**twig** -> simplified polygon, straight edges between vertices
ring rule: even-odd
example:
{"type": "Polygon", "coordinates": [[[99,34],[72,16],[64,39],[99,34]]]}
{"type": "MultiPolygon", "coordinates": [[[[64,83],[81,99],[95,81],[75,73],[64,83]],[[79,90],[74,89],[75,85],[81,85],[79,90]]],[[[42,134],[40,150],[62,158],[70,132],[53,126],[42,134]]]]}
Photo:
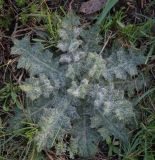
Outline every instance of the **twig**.
{"type": "Polygon", "coordinates": [[[113,34],[111,32],[109,36],[108,37],[108,38],[104,44],[99,54],[99,55],[103,52],[109,41],[112,37],[114,37],[115,34],[111,35],[113,34]]]}
{"type": "Polygon", "coordinates": [[[53,156],[51,155],[45,150],[46,155],[48,156],[49,160],[54,160],[53,156]]]}
{"type": "Polygon", "coordinates": [[[71,0],[71,2],[69,4],[69,11],[73,10],[72,9],[72,5],[74,1],[75,0],[71,0]]]}
{"type": "Polygon", "coordinates": [[[11,37],[14,37],[16,32],[18,28],[18,20],[19,18],[17,14],[15,18],[16,20],[13,32],[12,33],[11,37]]]}

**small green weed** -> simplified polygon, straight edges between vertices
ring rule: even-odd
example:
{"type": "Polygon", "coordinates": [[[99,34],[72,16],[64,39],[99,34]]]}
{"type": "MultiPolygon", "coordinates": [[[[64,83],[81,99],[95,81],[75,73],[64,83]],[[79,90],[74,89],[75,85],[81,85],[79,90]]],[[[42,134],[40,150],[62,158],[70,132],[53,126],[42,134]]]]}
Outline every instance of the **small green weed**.
{"type": "Polygon", "coordinates": [[[7,127],[3,125],[2,126],[0,129],[0,153],[1,157],[0,158],[2,157],[5,159],[29,159],[33,160],[34,157],[42,156],[36,153],[34,144],[33,140],[35,135],[38,131],[38,126],[33,123],[30,121],[24,122],[24,121],[20,124],[24,126],[20,129],[12,130],[11,127],[13,126],[11,126],[13,122],[11,121],[6,125],[9,125],[9,128],[5,128],[7,127]]]}
{"type": "Polygon", "coordinates": [[[36,124],[29,122],[22,122],[23,127],[24,126],[26,126],[20,129],[14,130],[12,134],[17,136],[21,136],[25,138],[30,142],[31,141],[33,141],[34,135],[38,132],[38,128],[36,124]]]}
{"type": "Polygon", "coordinates": [[[108,136],[106,139],[106,143],[108,146],[108,157],[111,157],[115,154],[117,154],[118,156],[119,152],[119,141],[116,140],[111,138],[111,137],[108,136]]]}
{"type": "Polygon", "coordinates": [[[2,103],[4,111],[9,111],[9,108],[13,105],[11,104],[18,106],[16,107],[21,108],[22,105],[21,104],[18,97],[18,92],[21,90],[18,88],[19,87],[11,83],[6,83],[4,87],[0,89],[0,102],[2,103]]]}
{"type": "Polygon", "coordinates": [[[123,152],[124,152],[122,156],[123,158],[123,160],[132,160],[140,158],[138,157],[143,157],[144,160],[154,160],[155,152],[154,153],[153,148],[155,144],[155,113],[154,115],[150,115],[152,116],[148,118],[148,124],[141,124],[141,128],[139,132],[134,136],[132,140],[128,145],[123,147],[123,152]],[[149,122],[149,120],[151,117],[151,122],[149,122]]]}
{"type": "Polygon", "coordinates": [[[1,10],[4,4],[4,0],[0,0],[0,8],[1,10]]]}
{"type": "Polygon", "coordinates": [[[121,23],[123,20],[125,16],[124,12],[121,10],[119,12],[118,10],[115,14],[115,15],[112,16],[110,15],[102,22],[101,27],[102,32],[106,32],[110,30],[116,30],[118,26],[122,26],[124,24],[121,23]]]}
{"type": "MultiPolygon", "coordinates": [[[[35,15],[33,15],[37,18],[42,19],[43,23],[43,26],[42,27],[47,31],[47,35],[46,36],[44,35],[40,35],[40,38],[34,39],[35,41],[39,41],[43,43],[44,43],[45,47],[46,48],[58,46],[57,45],[59,39],[59,35],[58,32],[60,28],[60,25],[62,20],[62,16],[59,15],[64,15],[65,17],[67,13],[66,13],[62,7],[58,8],[60,9],[56,11],[55,12],[51,11],[47,5],[46,3],[45,6],[42,8],[40,13],[35,15]]],[[[39,32],[38,35],[40,34],[39,32]]]]}
{"type": "Polygon", "coordinates": [[[150,19],[143,23],[139,24],[125,24],[124,21],[125,17],[125,13],[121,10],[115,13],[115,15],[111,16],[111,15],[106,18],[101,24],[102,34],[107,34],[109,32],[115,32],[117,38],[120,38],[134,46],[135,46],[140,42],[142,43],[143,40],[145,40],[145,43],[150,42],[152,38],[151,34],[152,34],[151,30],[153,23],[154,25],[154,20],[150,19]]]}
{"type": "MultiPolygon", "coordinates": [[[[155,154],[155,152],[153,148],[155,147],[155,112],[153,108],[151,108],[148,104],[150,103],[147,103],[147,106],[143,104],[139,104],[142,105],[142,109],[143,119],[140,125],[139,130],[131,139],[130,143],[127,145],[122,147],[123,151],[121,155],[123,158],[123,160],[138,160],[141,158],[144,160],[154,160],[155,154]]],[[[142,102],[142,98],[148,99],[152,101],[151,102],[153,105],[155,100],[154,97],[154,92],[151,91],[154,91],[152,87],[152,90],[149,90],[145,93],[143,95],[140,99],[142,102]],[[150,94],[151,92],[151,96],[150,94]]]]}
{"type": "Polygon", "coordinates": [[[38,18],[37,20],[35,16],[32,15],[35,15],[39,13],[40,11],[40,4],[34,1],[35,2],[30,2],[30,4],[26,3],[25,4],[20,10],[19,17],[20,22],[25,25],[27,23],[32,20],[32,21],[36,22],[40,22],[42,20],[38,18]]]}
{"type": "Polygon", "coordinates": [[[60,25],[61,21],[61,17],[56,13],[58,12],[51,12],[48,8],[44,10],[41,10],[43,11],[39,14],[33,15],[37,18],[38,18],[42,19],[44,23],[43,26],[47,32],[48,34],[48,36],[42,35],[41,34],[40,38],[34,39],[36,41],[40,41],[44,43],[45,44],[45,48],[48,48],[52,46],[56,46],[57,43],[59,39],[59,35],[58,32],[60,25]]]}
{"type": "Polygon", "coordinates": [[[19,7],[23,7],[26,3],[28,1],[24,0],[16,0],[16,5],[19,7]]]}

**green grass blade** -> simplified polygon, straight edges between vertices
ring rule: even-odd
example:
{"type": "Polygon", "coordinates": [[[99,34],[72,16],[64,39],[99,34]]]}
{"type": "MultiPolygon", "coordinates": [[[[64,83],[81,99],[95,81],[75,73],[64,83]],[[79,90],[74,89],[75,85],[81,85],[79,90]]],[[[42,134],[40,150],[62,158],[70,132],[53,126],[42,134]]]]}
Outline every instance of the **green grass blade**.
{"type": "Polygon", "coordinates": [[[146,92],[139,98],[138,99],[134,104],[135,107],[143,98],[144,98],[151,93],[155,91],[155,88],[153,88],[151,89],[146,92]]]}
{"type": "Polygon", "coordinates": [[[118,1],[119,0],[108,0],[104,8],[103,9],[103,10],[97,21],[97,24],[101,24],[101,23],[105,18],[106,16],[112,8],[118,1]]]}

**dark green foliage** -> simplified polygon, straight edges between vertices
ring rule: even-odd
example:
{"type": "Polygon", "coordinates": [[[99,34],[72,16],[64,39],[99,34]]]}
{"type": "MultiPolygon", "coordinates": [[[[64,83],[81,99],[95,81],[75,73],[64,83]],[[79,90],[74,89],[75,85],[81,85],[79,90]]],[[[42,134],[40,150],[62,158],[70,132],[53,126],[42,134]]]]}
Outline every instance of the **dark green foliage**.
{"type": "Polygon", "coordinates": [[[16,0],[16,3],[18,7],[21,7],[25,5],[26,4],[26,0],[16,0]]]}
{"type": "Polygon", "coordinates": [[[10,111],[8,110],[12,107],[11,104],[15,104],[18,108],[22,108],[22,103],[21,105],[19,99],[18,94],[20,90],[18,86],[17,85],[13,85],[12,82],[9,82],[5,84],[0,90],[0,103],[2,103],[3,109],[6,111],[10,111]]]}

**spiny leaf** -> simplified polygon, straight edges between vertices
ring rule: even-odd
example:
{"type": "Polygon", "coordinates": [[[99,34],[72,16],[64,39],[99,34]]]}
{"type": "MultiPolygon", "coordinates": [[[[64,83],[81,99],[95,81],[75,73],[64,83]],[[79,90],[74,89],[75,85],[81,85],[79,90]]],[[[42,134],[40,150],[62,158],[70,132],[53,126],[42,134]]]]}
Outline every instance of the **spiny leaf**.
{"type": "Polygon", "coordinates": [[[94,102],[95,110],[95,115],[91,120],[92,125],[90,126],[93,128],[98,128],[99,133],[100,132],[104,139],[110,134],[120,139],[124,142],[128,142],[127,141],[126,139],[127,135],[125,131],[125,124],[129,123],[132,118],[133,116],[134,118],[134,113],[132,108],[132,104],[124,98],[124,92],[119,90],[115,90],[112,88],[103,88],[99,87],[99,91],[96,87],[96,97],[94,102]]]}
{"type": "Polygon", "coordinates": [[[73,81],[72,84],[71,88],[70,88],[67,90],[68,92],[69,93],[76,97],[81,98],[85,98],[85,97],[87,93],[89,88],[89,84],[87,83],[90,82],[86,79],[83,79],[80,85],[78,87],[76,83],[76,82],[73,81]]]}
{"type": "Polygon", "coordinates": [[[67,132],[67,130],[71,128],[70,120],[69,117],[65,116],[64,111],[65,110],[59,110],[55,108],[51,109],[50,107],[49,109],[45,108],[40,121],[38,125],[39,125],[41,129],[39,133],[36,135],[35,140],[37,143],[37,147],[38,151],[41,151],[44,147],[51,148],[55,143],[56,139],[62,138],[67,132]]]}
{"type": "Polygon", "coordinates": [[[43,96],[48,98],[50,94],[51,94],[54,89],[55,88],[51,85],[49,80],[45,75],[41,74],[39,77],[39,78],[32,77],[28,79],[21,85],[20,86],[21,89],[27,93],[27,97],[28,97],[33,100],[37,99],[38,98],[42,95],[43,95],[43,96]]]}
{"type": "Polygon", "coordinates": [[[125,99],[124,96],[124,91],[120,90],[116,90],[112,88],[114,87],[103,87],[97,86],[95,92],[96,90],[96,93],[94,103],[95,109],[99,110],[104,114],[102,115],[111,116],[114,118],[117,118],[118,120],[127,121],[134,115],[132,107],[132,103],[125,99]],[[127,118],[128,116],[128,120],[127,118]]]}
{"type": "Polygon", "coordinates": [[[94,25],[88,28],[89,29],[82,30],[80,36],[82,37],[83,41],[83,46],[82,46],[85,51],[91,52],[95,52],[99,53],[101,51],[102,47],[100,44],[102,42],[102,38],[100,34],[100,29],[98,25],[94,25]]]}
{"type": "Polygon", "coordinates": [[[91,129],[89,125],[90,125],[89,119],[88,119],[84,117],[82,118],[84,119],[78,120],[80,121],[74,124],[76,125],[74,125],[72,130],[73,138],[71,142],[71,145],[77,146],[77,153],[82,157],[89,157],[87,158],[95,156],[95,154],[96,154],[98,150],[97,145],[100,139],[100,137],[98,133],[93,129],[91,129]]]}
{"type": "Polygon", "coordinates": [[[138,74],[138,71],[137,66],[144,63],[145,61],[145,56],[144,58],[143,54],[139,54],[137,53],[133,50],[129,52],[127,52],[122,48],[115,52],[114,52],[106,59],[107,65],[106,64],[107,69],[103,71],[103,75],[105,79],[110,80],[114,80],[114,78],[116,78],[126,80],[128,76],[134,76],[138,74]]]}
{"type": "Polygon", "coordinates": [[[50,78],[53,82],[55,86],[59,87],[60,84],[63,80],[63,75],[59,76],[62,73],[58,71],[58,63],[54,60],[53,59],[53,54],[47,50],[44,50],[44,48],[42,44],[41,43],[37,43],[33,45],[30,44],[30,39],[27,37],[22,38],[24,39],[18,40],[14,40],[14,46],[12,47],[11,54],[16,54],[20,55],[17,68],[24,68],[29,71],[29,72],[31,76],[35,76],[41,74],[43,74],[50,78]],[[61,76],[61,80],[60,78],[61,76]]]}
{"type": "Polygon", "coordinates": [[[109,117],[103,114],[103,112],[101,112],[98,110],[96,114],[96,116],[92,117],[91,120],[91,127],[93,128],[97,128],[98,134],[99,132],[102,137],[104,141],[108,136],[112,135],[116,138],[117,138],[123,142],[125,144],[127,144],[129,139],[128,132],[128,131],[122,122],[117,120],[118,119],[111,119],[111,117],[109,117]]]}
{"type": "Polygon", "coordinates": [[[79,39],[80,34],[82,29],[77,26],[81,23],[78,21],[78,17],[76,20],[75,17],[72,12],[68,17],[69,18],[65,19],[64,20],[62,23],[62,27],[59,31],[59,34],[61,39],[58,44],[57,46],[61,51],[66,52],[68,53],[64,54],[61,54],[59,62],[62,63],[69,63],[73,61],[78,61],[82,58],[86,56],[86,53],[79,50],[80,45],[82,44],[82,40],[79,39]]]}
{"type": "Polygon", "coordinates": [[[71,12],[62,22],[62,26],[59,32],[60,40],[58,43],[58,47],[62,54],[56,54],[53,57],[51,52],[44,49],[43,45],[39,43],[31,45],[30,41],[27,37],[20,40],[14,40],[15,45],[12,49],[12,54],[20,54],[18,68],[26,68],[30,73],[30,77],[20,87],[26,92],[28,104],[26,108],[28,118],[38,124],[40,130],[34,139],[36,143],[39,151],[55,146],[56,150],[63,154],[65,151],[70,153],[70,157],[74,158],[74,154],[78,154],[83,158],[92,158],[98,151],[97,145],[100,140],[106,139],[107,136],[112,135],[127,144],[128,139],[128,132],[127,125],[134,123],[133,119],[135,116],[132,102],[123,93],[135,90],[135,87],[128,82],[140,75],[137,66],[145,62],[145,58],[142,53],[136,53],[133,49],[127,50],[115,46],[113,50],[109,49],[108,48],[107,53],[97,54],[100,50],[100,43],[99,28],[95,25],[87,30],[81,27],[79,19],[71,12]],[[64,137],[67,133],[71,136],[71,142],[70,140],[67,145],[64,141],[64,137]],[[120,81],[121,85],[116,82],[120,81]],[[65,143],[63,146],[61,142],[65,143]],[[122,85],[126,83],[127,85],[122,85]]]}

